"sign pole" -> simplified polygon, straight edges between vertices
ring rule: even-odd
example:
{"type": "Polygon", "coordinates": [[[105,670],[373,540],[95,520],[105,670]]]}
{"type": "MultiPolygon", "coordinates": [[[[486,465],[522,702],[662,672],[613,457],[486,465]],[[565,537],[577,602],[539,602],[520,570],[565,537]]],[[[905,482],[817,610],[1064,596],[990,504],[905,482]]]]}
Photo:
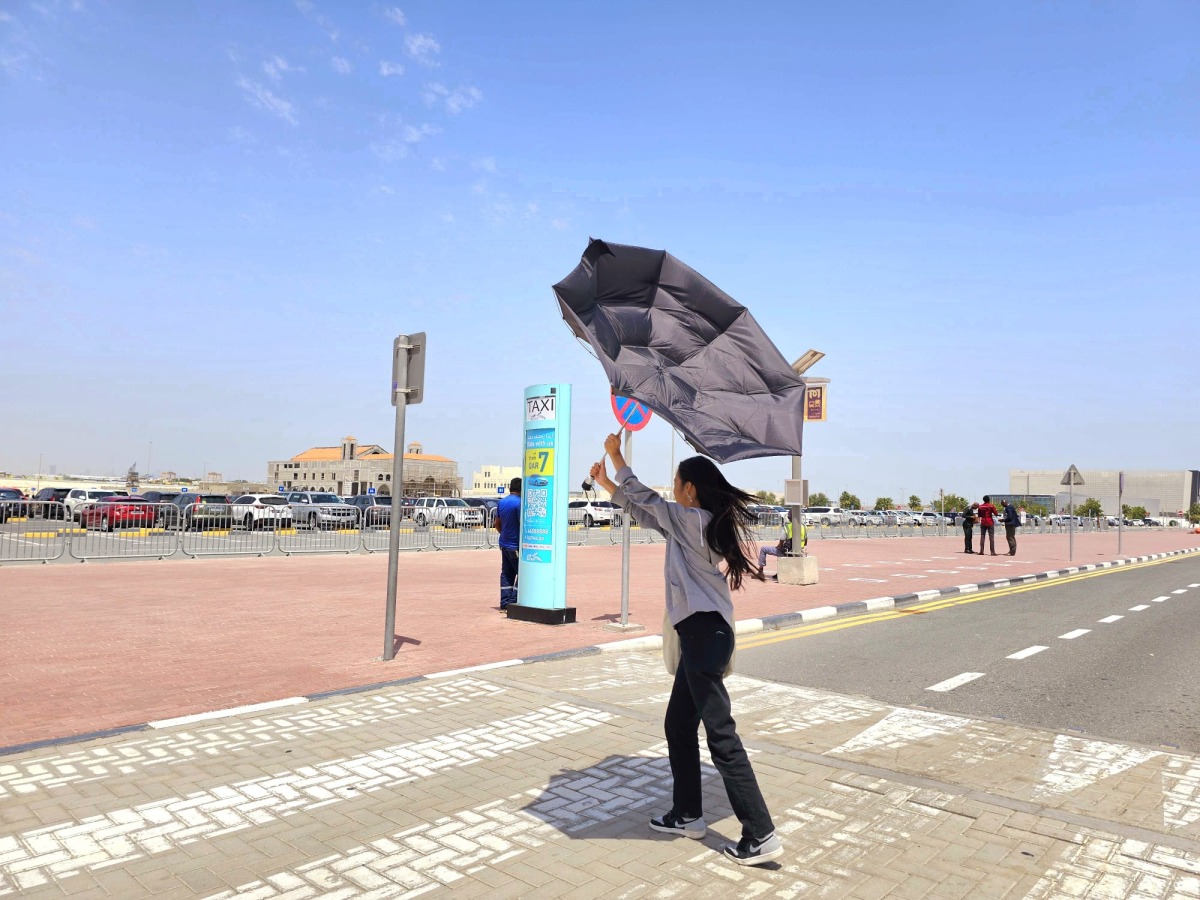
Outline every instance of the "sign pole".
{"type": "Polygon", "coordinates": [[[1122,471],[1118,473],[1118,554],[1122,554],[1123,530],[1124,514],[1123,499],[1124,472],[1122,471]]]}
{"type": "Polygon", "coordinates": [[[1073,493],[1073,478],[1069,486],[1069,502],[1068,506],[1069,522],[1069,561],[1073,561],[1073,544],[1075,520],[1074,514],[1073,493]]]}
{"type": "Polygon", "coordinates": [[[404,492],[403,471],[406,409],[408,405],[420,403],[424,392],[424,363],[426,343],[425,332],[411,335],[400,335],[395,338],[393,346],[393,369],[391,401],[396,408],[391,492],[393,506],[389,521],[389,558],[385,615],[385,640],[382,660],[389,661],[395,657],[395,630],[400,534],[404,492]]]}
{"type": "MultiPolygon", "coordinates": [[[[621,588],[621,628],[626,630],[629,626],[629,588],[630,566],[630,529],[629,512],[626,510],[623,523],[622,547],[621,588]]],[[[627,465],[632,468],[632,432],[626,430],[624,440],[624,450],[623,454],[627,465]]]]}

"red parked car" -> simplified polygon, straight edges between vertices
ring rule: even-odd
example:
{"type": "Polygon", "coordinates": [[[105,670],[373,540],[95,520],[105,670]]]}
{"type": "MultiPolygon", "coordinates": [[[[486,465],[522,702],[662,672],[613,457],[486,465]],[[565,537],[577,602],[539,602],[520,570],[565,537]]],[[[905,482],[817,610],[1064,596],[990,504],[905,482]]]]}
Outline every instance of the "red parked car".
{"type": "Polygon", "coordinates": [[[111,531],[115,528],[136,527],[152,527],[155,523],[156,511],[154,505],[137,496],[118,496],[105,497],[94,503],[81,508],[80,521],[84,528],[98,527],[104,531],[111,531]]]}

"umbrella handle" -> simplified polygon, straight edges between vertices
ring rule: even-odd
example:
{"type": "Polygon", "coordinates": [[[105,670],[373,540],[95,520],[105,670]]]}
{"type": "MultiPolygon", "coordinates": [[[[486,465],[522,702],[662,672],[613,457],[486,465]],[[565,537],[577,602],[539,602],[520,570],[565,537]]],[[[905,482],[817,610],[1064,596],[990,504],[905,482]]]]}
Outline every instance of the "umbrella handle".
{"type": "MultiPolygon", "coordinates": [[[[594,486],[595,480],[589,475],[584,480],[582,488],[585,491],[592,490],[594,486]]],[[[626,419],[617,433],[618,439],[626,430],[629,416],[627,415],[626,419]]]]}

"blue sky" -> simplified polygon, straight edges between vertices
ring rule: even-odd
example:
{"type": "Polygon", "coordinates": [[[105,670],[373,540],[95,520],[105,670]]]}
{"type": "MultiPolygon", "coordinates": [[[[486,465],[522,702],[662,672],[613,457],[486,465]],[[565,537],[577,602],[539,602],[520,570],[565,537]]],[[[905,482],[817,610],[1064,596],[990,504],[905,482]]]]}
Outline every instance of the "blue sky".
{"type": "MultiPolygon", "coordinates": [[[[4,401],[0,470],[34,471],[41,452],[49,469],[106,473],[138,463],[195,475],[205,462],[228,477],[264,478],[266,462],[348,435],[391,446],[390,345],[397,332],[428,332],[427,401],[408,412],[408,437],[467,466],[519,461],[522,389],[542,381],[574,384],[573,481],[581,479],[612,423],[603,372],[562,324],[550,286],[575,266],[589,236],[670,250],[746,305],[789,359],[814,346],[828,354],[809,374],[830,377],[830,420],[806,429],[805,473],[813,490],[899,497],[1005,490],[1009,467],[1200,468],[1196,290],[1200,280],[1200,72],[1194,53],[1200,10],[1194,3],[834,4],[584,3],[152,3],[0,1],[0,380],[4,401]]],[[[636,468],[648,482],[669,479],[670,429],[654,422],[635,439],[636,468]]],[[[748,488],[781,489],[786,459],[735,463],[727,474],[748,488]]]]}

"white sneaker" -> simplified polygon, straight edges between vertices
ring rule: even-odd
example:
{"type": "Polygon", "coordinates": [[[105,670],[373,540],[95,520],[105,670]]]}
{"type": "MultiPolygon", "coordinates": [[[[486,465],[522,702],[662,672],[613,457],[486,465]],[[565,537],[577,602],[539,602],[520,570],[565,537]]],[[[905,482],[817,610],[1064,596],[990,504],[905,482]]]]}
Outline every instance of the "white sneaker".
{"type": "Polygon", "coordinates": [[[757,841],[751,838],[743,837],[736,845],[730,844],[723,847],[723,852],[726,857],[740,865],[761,865],[780,857],[784,851],[782,845],[773,832],[767,837],[757,841]]]}
{"type": "Polygon", "coordinates": [[[651,829],[659,832],[683,836],[695,840],[703,839],[706,835],[707,827],[703,817],[689,819],[678,816],[673,810],[662,816],[650,819],[650,825],[651,829]]]}

